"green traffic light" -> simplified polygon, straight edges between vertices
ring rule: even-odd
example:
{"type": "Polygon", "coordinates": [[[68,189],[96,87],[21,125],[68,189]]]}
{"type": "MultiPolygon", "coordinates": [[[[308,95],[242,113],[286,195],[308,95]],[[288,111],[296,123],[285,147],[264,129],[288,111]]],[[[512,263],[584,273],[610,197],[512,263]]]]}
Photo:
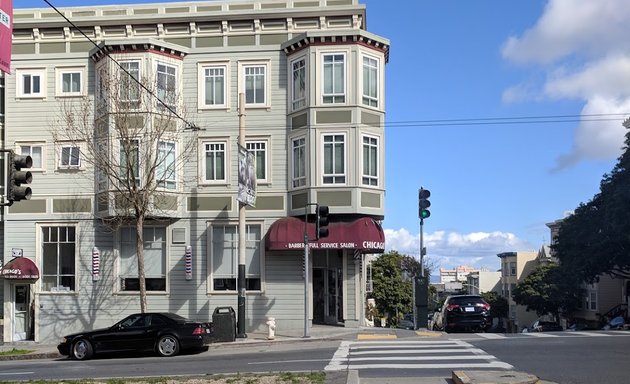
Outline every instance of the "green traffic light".
{"type": "Polygon", "coordinates": [[[422,219],[426,219],[426,218],[430,217],[430,211],[426,210],[421,210],[420,215],[422,219]]]}

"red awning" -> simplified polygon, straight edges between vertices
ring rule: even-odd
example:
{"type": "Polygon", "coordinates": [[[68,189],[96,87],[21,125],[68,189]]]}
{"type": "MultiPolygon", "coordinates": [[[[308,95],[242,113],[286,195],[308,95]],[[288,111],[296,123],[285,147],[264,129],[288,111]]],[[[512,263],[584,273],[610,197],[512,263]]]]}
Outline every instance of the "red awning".
{"type": "Polygon", "coordinates": [[[16,257],[5,264],[0,271],[0,277],[7,279],[22,280],[37,280],[40,276],[38,268],[32,260],[26,257],[16,257]]]}
{"type": "MultiPolygon", "coordinates": [[[[315,234],[315,223],[307,223],[307,229],[310,249],[348,249],[357,250],[362,253],[383,253],[385,240],[382,228],[376,221],[368,217],[364,217],[351,222],[329,223],[329,236],[314,242],[315,234]]],[[[269,229],[266,238],[266,250],[277,251],[281,250],[304,249],[304,236],[305,224],[303,220],[295,217],[285,217],[274,222],[269,229]]]]}

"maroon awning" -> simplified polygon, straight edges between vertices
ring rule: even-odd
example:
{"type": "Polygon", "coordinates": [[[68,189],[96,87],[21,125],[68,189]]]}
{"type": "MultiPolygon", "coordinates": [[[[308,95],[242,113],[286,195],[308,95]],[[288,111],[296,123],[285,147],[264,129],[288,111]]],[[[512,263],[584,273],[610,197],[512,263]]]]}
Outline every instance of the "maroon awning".
{"type": "MultiPolygon", "coordinates": [[[[315,223],[307,223],[307,230],[310,249],[348,249],[357,250],[362,253],[383,253],[385,239],[383,229],[376,221],[369,217],[364,217],[350,222],[338,222],[329,224],[329,236],[315,241],[315,223]]],[[[286,217],[276,221],[270,226],[265,240],[266,244],[266,250],[276,251],[283,250],[304,249],[304,236],[305,224],[303,220],[295,217],[286,217]]]]}
{"type": "Polygon", "coordinates": [[[0,277],[7,279],[22,280],[37,280],[40,276],[38,268],[32,260],[26,257],[16,257],[5,264],[0,271],[0,277]]]}

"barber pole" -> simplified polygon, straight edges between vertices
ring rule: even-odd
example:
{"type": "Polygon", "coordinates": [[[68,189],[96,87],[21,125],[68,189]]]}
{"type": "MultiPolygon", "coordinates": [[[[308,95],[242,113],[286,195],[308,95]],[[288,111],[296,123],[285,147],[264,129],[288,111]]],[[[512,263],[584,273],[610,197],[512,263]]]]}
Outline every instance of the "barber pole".
{"type": "Polygon", "coordinates": [[[191,246],[187,246],[185,252],[185,276],[186,280],[191,280],[192,278],[192,248],[191,246]]]}
{"type": "Polygon", "coordinates": [[[93,247],[92,254],[92,275],[93,281],[97,281],[100,280],[100,252],[97,247],[93,247]]]}

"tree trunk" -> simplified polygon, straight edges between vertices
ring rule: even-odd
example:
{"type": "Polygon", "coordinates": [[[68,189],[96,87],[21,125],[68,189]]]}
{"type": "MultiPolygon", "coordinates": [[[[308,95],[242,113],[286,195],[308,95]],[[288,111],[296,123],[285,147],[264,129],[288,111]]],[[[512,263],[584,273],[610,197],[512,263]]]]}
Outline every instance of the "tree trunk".
{"type": "Polygon", "coordinates": [[[139,288],[140,300],[140,308],[142,313],[147,312],[146,292],[145,269],[144,251],[143,232],[144,217],[141,214],[136,217],[136,249],[138,269],[139,288]]]}

